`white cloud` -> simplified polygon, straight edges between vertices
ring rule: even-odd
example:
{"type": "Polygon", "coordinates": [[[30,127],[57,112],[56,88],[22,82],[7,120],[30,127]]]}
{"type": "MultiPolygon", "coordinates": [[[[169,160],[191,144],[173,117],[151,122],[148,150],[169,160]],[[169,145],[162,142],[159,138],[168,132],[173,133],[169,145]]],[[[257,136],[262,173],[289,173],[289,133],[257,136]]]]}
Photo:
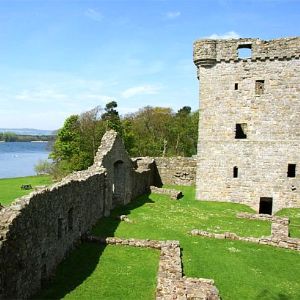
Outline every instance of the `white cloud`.
{"type": "Polygon", "coordinates": [[[122,97],[127,98],[133,97],[138,95],[142,95],[157,94],[158,92],[161,88],[157,86],[149,85],[144,85],[142,86],[137,86],[129,88],[123,91],[121,94],[122,97]]]}
{"type": "Polygon", "coordinates": [[[234,31],[231,31],[227,32],[223,34],[217,34],[215,33],[205,38],[212,39],[236,39],[240,38],[240,35],[234,31]]]}
{"type": "Polygon", "coordinates": [[[171,11],[166,13],[166,18],[169,19],[174,19],[180,16],[181,14],[181,12],[179,11],[171,11]]]}
{"type": "Polygon", "coordinates": [[[98,11],[94,9],[89,8],[89,9],[86,10],[84,14],[87,17],[93,20],[98,22],[103,20],[103,15],[98,11]]]}

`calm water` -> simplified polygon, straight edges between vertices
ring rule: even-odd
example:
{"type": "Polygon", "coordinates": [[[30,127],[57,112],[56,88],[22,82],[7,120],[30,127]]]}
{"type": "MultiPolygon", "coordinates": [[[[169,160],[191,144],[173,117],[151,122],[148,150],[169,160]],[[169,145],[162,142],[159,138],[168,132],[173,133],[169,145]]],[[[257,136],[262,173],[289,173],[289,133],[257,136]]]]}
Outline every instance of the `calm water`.
{"type": "Polygon", "coordinates": [[[39,142],[8,142],[6,143],[0,142],[0,178],[22,177],[25,176],[36,175],[34,170],[34,166],[38,163],[39,160],[44,160],[48,158],[49,153],[49,149],[47,149],[47,143],[39,142]]]}

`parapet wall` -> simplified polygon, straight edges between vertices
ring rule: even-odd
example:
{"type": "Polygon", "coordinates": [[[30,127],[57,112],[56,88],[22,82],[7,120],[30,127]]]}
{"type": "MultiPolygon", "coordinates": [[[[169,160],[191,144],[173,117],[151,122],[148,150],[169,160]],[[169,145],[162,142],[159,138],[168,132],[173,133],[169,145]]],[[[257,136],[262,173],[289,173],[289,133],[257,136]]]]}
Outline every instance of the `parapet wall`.
{"type": "Polygon", "coordinates": [[[239,61],[238,52],[238,48],[250,48],[252,53],[251,58],[252,61],[259,60],[266,60],[299,58],[300,56],[299,38],[285,38],[266,41],[258,39],[245,38],[241,39],[221,40],[215,40],[207,39],[199,40],[194,43],[194,62],[196,65],[209,66],[215,63],[224,61],[226,62],[235,61],[239,61]]]}
{"type": "Polygon", "coordinates": [[[58,265],[66,255],[89,229],[102,217],[109,214],[112,208],[118,205],[125,205],[133,198],[150,191],[150,186],[155,184],[153,172],[154,168],[153,159],[140,159],[139,164],[131,161],[119,136],[113,131],[109,131],[104,135],[96,157],[94,165],[85,171],[76,172],[68,176],[58,183],[49,187],[18,199],[9,206],[0,210],[0,299],[26,299],[38,291],[46,280],[52,275],[58,265]]]}

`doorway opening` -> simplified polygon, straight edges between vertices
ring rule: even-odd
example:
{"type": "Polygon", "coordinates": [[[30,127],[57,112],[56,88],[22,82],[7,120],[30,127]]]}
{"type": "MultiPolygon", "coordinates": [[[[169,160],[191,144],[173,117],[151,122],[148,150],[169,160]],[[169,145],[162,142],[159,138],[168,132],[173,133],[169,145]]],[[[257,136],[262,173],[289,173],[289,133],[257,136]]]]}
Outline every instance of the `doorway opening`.
{"type": "Polygon", "coordinates": [[[262,214],[267,214],[272,215],[272,208],[273,202],[273,198],[269,197],[261,197],[260,200],[259,213],[262,214]]]}

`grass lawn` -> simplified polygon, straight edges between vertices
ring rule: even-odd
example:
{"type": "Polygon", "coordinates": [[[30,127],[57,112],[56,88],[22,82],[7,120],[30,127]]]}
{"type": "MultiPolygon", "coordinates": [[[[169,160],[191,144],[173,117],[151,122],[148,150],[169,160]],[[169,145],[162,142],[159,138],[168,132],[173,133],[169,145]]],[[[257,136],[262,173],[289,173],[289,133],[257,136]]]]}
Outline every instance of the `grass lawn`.
{"type": "MultiPolygon", "coordinates": [[[[100,220],[91,233],[101,236],[114,236],[126,238],[145,238],[162,240],[171,239],[179,240],[182,248],[183,269],[185,276],[194,277],[210,278],[214,279],[223,300],[260,299],[286,299],[293,300],[300,299],[300,252],[293,251],[238,241],[221,240],[190,236],[189,231],[195,228],[221,233],[227,231],[231,231],[243,236],[261,236],[270,234],[270,222],[235,218],[236,213],[242,211],[252,212],[250,208],[244,205],[229,203],[194,201],[194,188],[188,187],[180,187],[184,194],[184,198],[178,201],[171,200],[165,196],[153,194],[139,198],[125,207],[114,210],[111,216],[100,220]],[[114,217],[121,214],[127,214],[132,223],[120,222],[114,217]]],[[[159,251],[120,246],[107,246],[93,245],[84,243],[77,249],[59,266],[57,275],[52,283],[40,294],[37,298],[98,299],[154,299],[159,251]]]]}
{"type": "Polygon", "coordinates": [[[34,176],[14,178],[0,179],[0,203],[5,206],[10,204],[12,202],[17,198],[22,196],[28,194],[34,190],[30,189],[32,190],[24,190],[20,189],[21,185],[31,184],[32,188],[36,186],[45,185],[49,185],[52,181],[51,177],[49,176],[44,175],[42,176],[34,176]]]}

